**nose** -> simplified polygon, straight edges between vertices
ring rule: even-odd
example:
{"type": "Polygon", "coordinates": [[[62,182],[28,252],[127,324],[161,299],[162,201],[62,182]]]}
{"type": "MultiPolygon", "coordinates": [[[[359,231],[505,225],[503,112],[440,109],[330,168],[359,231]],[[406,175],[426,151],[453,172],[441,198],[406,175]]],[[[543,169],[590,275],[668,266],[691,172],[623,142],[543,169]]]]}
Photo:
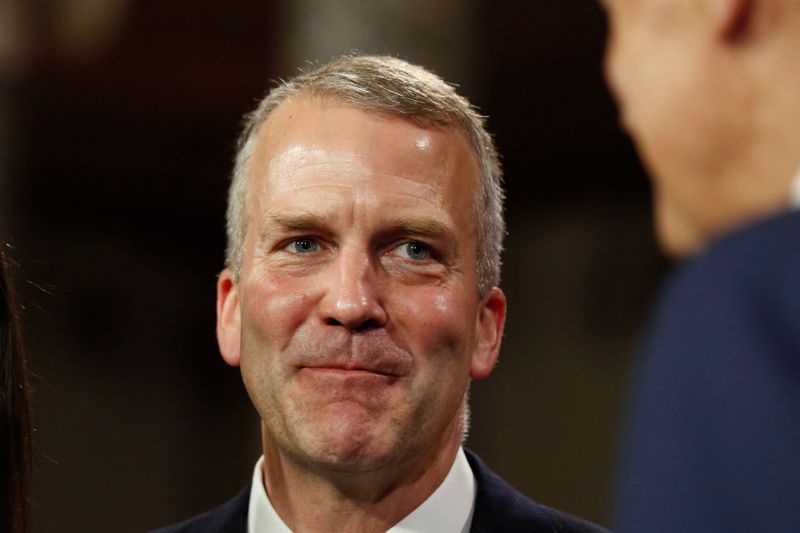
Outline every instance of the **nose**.
{"type": "Polygon", "coordinates": [[[336,260],[330,266],[328,286],[319,306],[321,317],[326,324],[344,327],[353,332],[360,332],[383,327],[388,319],[380,297],[381,292],[375,265],[369,254],[353,249],[342,250],[336,260]]]}

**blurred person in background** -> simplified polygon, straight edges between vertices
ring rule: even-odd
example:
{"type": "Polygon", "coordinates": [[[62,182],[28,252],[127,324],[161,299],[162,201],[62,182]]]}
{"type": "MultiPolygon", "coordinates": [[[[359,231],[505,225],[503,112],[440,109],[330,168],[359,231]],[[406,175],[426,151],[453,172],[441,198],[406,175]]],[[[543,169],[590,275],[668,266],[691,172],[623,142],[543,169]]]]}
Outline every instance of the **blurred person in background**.
{"type": "Polygon", "coordinates": [[[800,67],[800,3],[795,0],[605,0],[611,23],[606,65],[609,83],[619,103],[622,122],[633,138],[652,177],[657,231],[665,251],[686,259],[664,288],[634,380],[635,387],[621,459],[616,521],[621,532],[784,532],[800,530],[800,215],[800,67]]]}
{"type": "Polygon", "coordinates": [[[0,404],[2,408],[2,425],[0,429],[0,449],[2,449],[2,469],[0,473],[3,490],[0,496],[0,531],[15,533],[23,533],[30,530],[28,514],[30,473],[30,432],[28,387],[25,362],[21,349],[16,314],[15,301],[8,273],[9,265],[4,246],[0,243],[0,404]]]}
{"type": "Polygon", "coordinates": [[[258,460],[250,483],[235,499],[210,512],[161,532],[413,531],[418,532],[600,532],[601,528],[531,501],[492,472],[478,457],[461,447],[468,424],[467,392],[470,380],[487,378],[497,361],[506,313],[506,297],[498,287],[504,226],[501,172],[494,145],[477,110],[441,79],[420,67],[390,57],[346,56],[284,82],[270,92],[245,122],[229,194],[227,262],[218,282],[217,335],[222,356],[229,365],[240,366],[245,387],[261,418],[263,456],[258,460]]]}

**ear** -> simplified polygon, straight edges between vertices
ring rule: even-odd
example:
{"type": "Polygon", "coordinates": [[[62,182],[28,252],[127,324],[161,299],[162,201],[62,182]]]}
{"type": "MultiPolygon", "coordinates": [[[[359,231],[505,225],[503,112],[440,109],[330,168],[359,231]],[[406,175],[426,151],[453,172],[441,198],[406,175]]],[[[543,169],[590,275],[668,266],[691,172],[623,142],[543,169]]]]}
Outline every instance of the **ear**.
{"type": "Polygon", "coordinates": [[[232,271],[226,268],[219,274],[217,285],[217,319],[216,328],[217,338],[221,354],[226,363],[234,367],[240,365],[240,340],[241,334],[238,286],[233,277],[232,271]]]}
{"type": "Polygon", "coordinates": [[[470,368],[470,376],[474,379],[484,379],[490,375],[498,358],[505,322],[507,304],[505,295],[501,289],[493,287],[483,301],[476,324],[478,340],[472,356],[470,368]]]}
{"type": "Polygon", "coordinates": [[[725,41],[730,42],[736,41],[742,36],[750,24],[756,0],[705,0],[708,4],[714,30],[717,37],[725,41]]]}

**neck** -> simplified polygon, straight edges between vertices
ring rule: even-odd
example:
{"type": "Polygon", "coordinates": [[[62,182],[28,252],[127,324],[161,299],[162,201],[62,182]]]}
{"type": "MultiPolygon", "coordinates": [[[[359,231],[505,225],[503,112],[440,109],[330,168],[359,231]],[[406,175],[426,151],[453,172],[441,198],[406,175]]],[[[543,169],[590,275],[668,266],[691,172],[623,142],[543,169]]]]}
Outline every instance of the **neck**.
{"type": "Polygon", "coordinates": [[[451,439],[447,445],[431,449],[423,457],[377,470],[354,472],[313,467],[296,460],[274,446],[265,431],[264,438],[264,455],[263,480],[270,502],[283,521],[295,532],[357,531],[362,532],[384,532],[409,514],[428,498],[444,480],[451,468],[460,445],[460,439],[451,439]]]}

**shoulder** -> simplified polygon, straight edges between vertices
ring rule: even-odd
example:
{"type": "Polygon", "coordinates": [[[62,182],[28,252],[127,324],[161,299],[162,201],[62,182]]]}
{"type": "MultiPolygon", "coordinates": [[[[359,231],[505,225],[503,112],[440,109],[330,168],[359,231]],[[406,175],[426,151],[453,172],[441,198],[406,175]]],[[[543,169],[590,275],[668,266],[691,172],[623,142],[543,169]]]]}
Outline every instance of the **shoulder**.
{"type": "Polygon", "coordinates": [[[765,303],[784,305],[797,305],[800,300],[800,277],[798,270],[800,263],[800,212],[793,212],[766,219],[735,232],[712,244],[703,254],[681,266],[667,283],[662,294],[660,309],[679,307],[671,311],[705,311],[716,308],[718,312],[733,311],[737,308],[725,307],[716,304],[753,304],[758,311],[765,303]],[[698,296],[707,298],[699,301],[698,296]],[[688,308],[687,303],[695,304],[688,308]]]}
{"type": "MultiPolygon", "coordinates": [[[[704,253],[680,267],[666,283],[653,316],[645,352],[654,356],[662,354],[673,370],[680,369],[682,363],[695,367],[703,362],[694,358],[696,353],[706,353],[706,363],[710,354],[724,354],[728,362],[748,362],[752,354],[783,354],[800,353],[800,330],[797,326],[800,313],[800,213],[789,213],[762,221],[736,232],[714,244],[704,253]]],[[[797,362],[783,361],[778,363],[794,366],[797,362]]],[[[764,363],[768,359],[761,357],[760,362],[764,363]]]]}
{"type": "Polygon", "coordinates": [[[508,533],[520,532],[585,533],[601,533],[607,531],[598,526],[557,510],[538,504],[515,489],[493,471],[476,455],[468,450],[464,450],[476,480],[477,493],[471,531],[478,533],[485,533],[501,531],[508,533]]]}
{"type": "Polygon", "coordinates": [[[648,428],[654,441],[674,432],[672,426],[699,431],[708,437],[715,430],[721,445],[733,438],[732,429],[747,435],[749,423],[765,424],[766,420],[759,413],[767,409],[777,416],[776,408],[792,411],[800,398],[796,391],[796,380],[800,378],[800,241],[800,213],[794,212],[766,219],[723,238],[698,257],[682,266],[668,282],[656,308],[642,355],[635,367],[633,424],[648,428]],[[708,424],[709,419],[722,416],[725,426],[708,424]]]}
{"type": "Polygon", "coordinates": [[[617,490],[617,523],[626,531],[676,531],[720,529],[701,521],[716,516],[734,517],[744,509],[752,510],[739,518],[740,524],[757,523],[751,528],[742,524],[743,530],[783,530],[762,524],[789,516],[787,509],[798,508],[788,500],[797,493],[800,465],[795,456],[800,442],[800,427],[796,423],[800,405],[800,247],[800,213],[795,212],[765,219],[719,240],[700,256],[682,266],[667,283],[658,304],[642,354],[636,362],[617,490]]]}
{"type": "Polygon", "coordinates": [[[235,498],[209,511],[181,523],[152,531],[151,533],[246,533],[247,516],[251,487],[249,483],[235,498]]]}

